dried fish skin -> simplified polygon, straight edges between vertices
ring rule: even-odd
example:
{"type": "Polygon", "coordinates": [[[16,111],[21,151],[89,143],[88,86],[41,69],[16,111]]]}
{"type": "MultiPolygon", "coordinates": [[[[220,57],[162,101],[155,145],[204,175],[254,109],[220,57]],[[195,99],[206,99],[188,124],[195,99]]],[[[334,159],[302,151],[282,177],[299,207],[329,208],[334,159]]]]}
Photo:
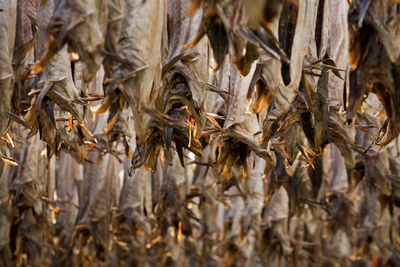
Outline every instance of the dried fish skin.
{"type": "Polygon", "coordinates": [[[202,9],[202,18],[200,27],[197,32],[192,41],[184,45],[187,47],[194,47],[202,39],[204,35],[207,35],[213,52],[215,63],[212,70],[218,71],[224,63],[227,54],[229,54],[232,62],[244,77],[249,73],[252,63],[258,58],[258,47],[241,36],[240,32],[242,28],[247,26],[248,20],[245,4],[241,1],[235,1],[227,3],[220,1],[205,1],[200,4],[200,2],[192,1],[192,5],[188,9],[188,14],[193,15],[196,10],[202,9]]]}
{"type": "Polygon", "coordinates": [[[300,146],[304,144],[305,142],[305,136],[303,131],[299,123],[293,123],[293,124],[289,126],[286,130],[284,134],[284,138],[286,142],[287,158],[288,161],[290,165],[292,165],[297,157],[298,157],[300,151],[298,147],[300,144],[300,146]]]}
{"type": "Polygon", "coordinates": [[[7,120],[4,114],[3,115],[4,111],[9,111],[11,103],[11,98],[13,89],[13,85],[14,77],[12,65],[12,58],[14,46],[15,36],[16,23],[17,7],[17,0],[10,1],[2,1],[0,4],[0,40],[2,48],[0,52],[0,86],[3,95],[0,101],[0,132],[1,136],[4,133],[7,121],[7,120]]]}
{"type": "Polygon", "coordinates": [[[83,110],[82,106],[78,104],[80,99],[80,90],[76,88],[72,78],[70,63],[67,51],[67,47],[63,47],[51,61],[47,67],[42,73],[41,78],[37,84],[37,88],[41,88],[41,92],[39,93],[38,102],[34,103],[37,107],[41,108],[41,103],[46,96],[51,100],[49,101],[56,103],[61,109],[61,110],[70,112],[78,121],[82,121],[83,117],[83,110]]]}
{"type": "Polygon", "coordinates": [[[202,38],[196,46],[190,48],[185,46],[194,36],[201,22],[201,12],[197,12],[189,18],[185,11],[189,5],[188,1],[173,1],[170,12],[170,16],[172,19],[172,25],[169,42],[168,54],[162,72],[165,80],[164,89],[164,93],[166,100],[163,100],[164,112],[168,113],[173,105],[177,105],[179,102],[183,105],[187,105],[190,112],[196,121],[197,129],[195,139],[198,139],[201,135],[205,122],[203,118],[204,105],[207,94],[204,83],[208,82],[209,76],[209,48],[207,38],[202,38]],[[174,91],[183,91],[173,87],[180,83],[187,84],[188,90],[179,93],[183,99],[179,100],[176,93],[171,93],[174,91]],[[178,98],[172,101],[171,96],[178,98]]]}
{"type": "Polygon", "coordinates": [[[107,33],[106,38],[107,40],[106,45],[106,49],[111,52],[116,52],[120,31],[120,29],[123,17],[122,2],[121,0],[110,0],[106,2],[108,6],[107,33]]]}
{"type": "Polygon", "coordinates": [[[233,169],[237,169],[241,178],[247,177],[246,159],[252,150],[259,156],[264,158],[268,157],[266,151],[260,147],[258,139],[253,134],[260,131],[260,127],[255,115],[246,111],[246,90],[249,86],[256,68],[255,63],[247,77],[241,77],[238,71],[232,63],[227,58],[225,63],[220,70],[219,77],[219,89],[229,93],[228,103],[225,110],[216,110],[225,115],[225,120],[223,123],[223,131],[222,136],[218,137],[219,143],[217,162],[217,167],[221,176],[230,179],[232,176],[233,169]],[[237,151],[234,153],[231,151],[237,151]]]}
{"type": "Polygon", "coordinates": [[[263,217],[264,224],[268,226],[272,226],[275,228],[276,234],[282,245],[284,250],[284,253],[287,254],[291,253],[293,249],[289,241],[289,237],[290,238],[284,229],[287,227],[289,216],[289,196],[287,192],[283,186],[281,186],[275,192],[272,196],[269,201],[266,209],[264,210],[263,217]]]}
{"type": "MultiPolygon", "coordinates": [[[[52,155],[59,151],[62,141],[66,145],[71,139],[66,137],[65,140],[59,140],[65,137],[63,131],[57,128],[56,122],[54,116],[54,102],[62,110],[70,112],[78,121],[82,121],[84,109],[78,104],[80,97],[80,91],[75,86],[72,75],[71,68],[71,63],[68,56],[67,47],[62,47],[48,64],[46,69],[39,75],[39,79],[34,83],[38,90],[35,93],[31,92],[32,97],[30,107],[26,111],[24,118],[32,127],[32,132],[28,135],[31,136],[39,131],[42,140],[45,140],[49,146],[49,155],[52,155]]],[[[39,19],[39,24],[38,39],[44,41],[46,38],[46,27],[50,21],[54,3],[50,1],[38,10],[39,19]]],[[[43,45],[38,47],[40,53],[46,53],[43,45]]],[[[71,143],[70,147],[74,147],[78,143],[71,143]]],[[[78,159],[82,160],[82,155],[78,154],[78,159]]]]}
{"type": "Polygon", "coordinates": [[[165,6],[163,1],[131,1],[125,0],[123,3],[124,16],[121,27],[120,40],[118,45],[119,57],[127,59],[130,63],[128,67],[122,66],[118,69],[117,74],[124,78],[119,82],[119,87],[130,106],[134,115],[135,131],[140,144],[142,143],[149,127],[150,127],[151,117],[142,111],[143,106],[149,108],[155,107],[158,98],[159,98],[161,70],[162,50],[162,37],[163,25],[165,17],[165,6]],[[134,77],[130,77],[129,73],[137,69],[141,69],[134,77]]]}
{"type": "MultiPolygon", "coordinates": [[[[80,91],[75,86],[72,76],[71,67],[71,63],[69,59],[66,46],[58,49],[47,64],[46,68],[42,72],[36,85],[41,90],[38,96],[35,108],[39,110],[42,108],[43,99],[47,96],[59,106],[62,110],[70,112],[79,120],[81,121],[83,117],[83,110],[75,103],[79,99],[80,91]]],[[[38,47],[38,57],[44,56],[47,52],[45,44],[48,36],[47,27],[51,22],[56,2],[52,0],[42,6],[41,2],[38,9],[38,40],[42,42],[38,47]]]]}
{"type": "Polygon", "coordinates": [[[56,229],[60,229],[61,240],[63,248],[67,248],[69,244],[69,239],[73,231],[78,211],[77,205],[79,201],[78,183],[82,182],[83,178],[83,166],[73,159],[71,155],[62,151],[59,156],[56,162],[60,168],[56,173],[56,177],[55,194],[57,198],[56,200],[62,200],[66,203],[57,203],[57,208],[63,211],[56,214],[56,229]]]}
{"type": "MultiPolygon", "coordinates": [[[[213,50],[214,58],[216,63],[215,70],[218,70],[222,65],[229,50],[228,41],[228,36],[224,24],[221,20],[217,13],[218,4],[210,1],[204,1],[201,5],[202,15],[202,19],[198,31],[193,40],[185,45],[187,47],[192,47],[196,46],[198,42],[202,39],[204,35],[207,35],[211,46],[213,50]]],[[[192,1],[191,5],[188,9],[188,13],[192,15],[194,12],[200,8],[200,2],[194,4],[194,1],[192,1]]]]}
{"type": "Polygon", "coordinates": [[[63,11],[73,0],[18,1],[16,35],[12,54],[13,80],[11,105],[6,108],[7,134],[0,136],[0,240],[0,265],[49,265],[174,266],[258,266],[335,265],[396,266],[400,261],[399,217],[400,213],[400,140],[398,136],[398,64],[396,27],[399,1],[357,0],[350,1],[336,0],[259,0],[227,1],[173,0],[161,1],[123,0],[83,1],[63,11]],[[87,62],[71,43],[90,36],[69,36],[91,19],[77,8],[101,3],[92,14],[101,14],[101,48],[98,52],[100,66],[93,64],[93,80],[88,82],[83,78],[87,62]],[[53,41],[46,58],[29,73],[30,65],[46,51],[45,40],[53,41]],[[57,18],[53,13],[56,4],[57,15],[71,14],[76,17],[57,18]],[[62,37],[62,27],[69,24],[72,28],[62,37]],[[61,40],[57,48],[56,35],[61,40]]]}
{"type": "Polygon", "coordinates": [[[115,191],[115,183],[111,182],[116,178],[117,166],[117,159],[108,154],[100,161],[101,154],[97,152],[90,152],[87,157],[90,162],[86,162],[83,168],[83,173],[84,177],[80,199],[79,209],[72,238],[72,242],[85,242],[88,237],[84,230],[89,230],[94,239],[96,245],[95,248],[97,258],[103,261],[107,260],[109,256],[108,251],[109,236],[108,234],[111,217],[110,211],[115,191]]]}
{"type": "Polygon", "coordinates": [[[80,59],[85,66],[87,71],[83,72],[83,80],[86,82],[92,81],[93,77],[101,65],[103,58],[102,52],[104,49],[105,36],[107,24],[107,0],[86,1],[64,0],[56,3],[53,14],[46,30],[49,34],[46,39],[46,48],[39,61],[34,64],[31,69],[31,73],[39,73],[48,65],[51,60],[63,46],[67,43],[70,51],[78,53],[80,59]]]}
{"type": "Polygon", "coordinates": [[[10,239],[10,234],[12,222],[12,219],[10,215],[11,207],[7,200],[9,197],[9,191],[8,189],[10,185],[10,178],[13,167],[2,162],[1,163],[0,188],[0,237],[2,241],[0,243],[0,250],[4,257],[1,261],[3,265],[5,261],[11,261],[11,257],[12,253],[9,247],[10,239]]]}
{"type": "Polygon", "coordinates": [[[349,11],[349,29],[352,37],[349,49],[350,57],[353,63],[353,69],[350,73],[350,91],[347,117],[350,119],[354,117],[364,101],[364,96],[371,92],[375,93],[380,101],[384,106],[387,118],[387,126],[383,130],[385,134],[385,139],[381,145],[386,145],[399,135],[400,129],[400,125],[398,119],[400,116],[400,110],[398,106],[399,93],[396,89],[399,83],[398,79],[399,67],[391,61],[384,46],[378,37],[380,28],[376,28],[373,23],[366,24],[367,20],[360,28],[354,20],[357,13],[354,9],[357,4],[356,1],[349,11]],[[363,38],[363,42],[356,40],[357,36],[363,38]]]}
{"type": "Polygon", "coordinates": [[[46,154],[42,152],[45,147],[40,141],[39,136],[36,136],[28,142],[18,142],[18,147],[17,152],[13,155],[21,164],[12,170],[10,177],[10,195],[14,211],[12,223],[14,225],[9,245],[13,253],[19,257],[23,254],[29,255],[29,261],[31,265],[36,265],[43,261],[48,250],[41,248],[39,244],[44,244],[48,245],[49,241],[46,237],[50,232],[50,217],[47,203],[42,200],[41,197],[47,189],[48,177],[48,171],[46,168],[46,154]]]}
{"type": "Polygon", "coordinates": [[[26,1],[18,1],[17,8],[17,21],[13,57],[13,63],[12,61],[14,72],[15,86],[13,94],[12,107],[15,113],[20,114],[24,108],[22,104],[30,88],[32,81],[26,81],[26,71],[34,61],[34,54],[37,41],[37,29],[31,25],[37,22],[37,9],[35,1],[31,0],[26,1]]]}
{"type": "Polygon", "coordinates": [[[324,150],[322,157],[323,177],[324,181],[328,181],[328,192],[346,192],[348,188],[348,176],[346,171],[345,158],[340,154],[340,150],[333,144],[329,144],[324,150]]]}
{"type": "Polygon", "coordinates": [[[390,62],[398,65],[400,58],[400,51],[398,47],[399,39],[400,22],[399,17],[398,4],[391,0],[379,1],[374,0],[364,1],[356,0],[358,1],[352,1],[349,12],[349,24],[351,30],[358,28],[361,29],[370,26],[374,28],[377,32],[386,54],[388,55],[390,62]]]}
{"type": "MultiPolygon", "coordinates": [[[[187,16],[186,11],[189,5],[189,1],[185,0],[173,0],[168,10],[168,14],[171,19],[171,28],[169,33],[168,48],[168,53],[165,64],[164,71],[169,70],[173,65],[170,63],[177,63],[179,60],[191,62],[197,62],[198,59],[209,59],[204,50],[208,46],[200,45],[200,48],[192,47],[185,47],[185,44],[191,40],[200,26],[202,14],[201,10],[199,10],[189,17],[187,16]],[[201,52],[201,55],[196,54],[201,52]]],[[[206,38],[200,42],[201,43],[207,44],[207,38],[206,38]]],[[[201,68],[201,73],[204,73],[203,68],[201,68]]],[[[204,79],[204,76],[199,78],[204,79]]]]}
{"type": "Polygon", "coordinates": [[[115,63],[114,58],[118,57],[117,49],[120,32],[121,24],[123,19],[122,0],[108,0],[107,3],[108,13],[107,24],[107,28],[105,36],[105,46],[104,48],[107,54],[104,59],[103,65],[106,73],[106,77],[110,78],[112,77],[113,67],[115,63]]]}
{"type": "Polygon", "coordinates": [[[236,123],[240,124],[250,117],[250,114],[246,105],[247,103],[246,98],[247,88],[249,88],[251,82],[254,74],[256,70],[256,64],[253,64],[251,69],[248,75],[243,77],[242,78],[240,74],[233,64],[229,61],[228,57],[218,74],[218,88],[226,92],[229,96],[226,111],[223,112],[226,118],[222,128],[226,129],[230,127],[236,123]]]}
{"type": "MultiPolygon", "coordinates": [[[[299,1],[296,20],[295,31],[291,48],[289,72],[290,79],[287,85],[284,81],[284,78],[281,73],[282,63],[279,58],[268,55],[261,55],[261,61],[262,67],[259,76],[255,76],[256,80],[252,82],[253,87],[260,78],[271,95],[275,102],[276,107],[283,113],[288,112],[294,99],[297,95],[303,75],[303,69],[307,64],[317,60],[316,48],[313,31],[307,34],[303,34],[310,28],[315,29],[318,1],[299,1]],[[315,15],[309,16],[306,14],[313,14],[315,15]]],[[[276,40],[279,32],[279,15],[270,24],[270,30],[276,40]]],[[[307,75],[307,79],[314,84],[318,83],[316,77],[307,75]]],[[[316,86],[312,86],[313,90],[316,91],[316,86]]],[[[262,106],[258,108],[263,109],[262,106]]]]}

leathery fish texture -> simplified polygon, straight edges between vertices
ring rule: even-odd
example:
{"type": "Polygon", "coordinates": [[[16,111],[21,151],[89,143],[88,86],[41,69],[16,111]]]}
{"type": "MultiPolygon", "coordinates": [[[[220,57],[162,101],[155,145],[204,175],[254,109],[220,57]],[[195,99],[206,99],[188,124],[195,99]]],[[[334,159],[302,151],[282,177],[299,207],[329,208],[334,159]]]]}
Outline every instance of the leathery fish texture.
{"type": "Polygon", "coordinates": [[[400,0],[12,0],[0,1],[0,260],[2,266],[400,266],[400,0]]]}

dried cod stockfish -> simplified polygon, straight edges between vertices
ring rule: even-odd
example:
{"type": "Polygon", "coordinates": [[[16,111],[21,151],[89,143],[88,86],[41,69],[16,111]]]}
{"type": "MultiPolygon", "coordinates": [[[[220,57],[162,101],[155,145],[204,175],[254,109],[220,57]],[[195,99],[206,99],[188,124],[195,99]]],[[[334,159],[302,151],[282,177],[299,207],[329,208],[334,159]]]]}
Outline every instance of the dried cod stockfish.
{"type": "MultiPolygon", "coordinates": [[[[254,24],[258,26],[259,22],[257,18],[258,14],[253,17],[252,1],[232,1],[228,2],[220,1],[203,1],[193,0],[186,13],[193,15],[198,9],[202,9],[202,18],[201,23],[196,35],[191,42],[184,45],[187,47],[192,47],[198,44],[206,34],[212,47],[215,63],[214,61],[213,70],[218,70],[223,64],[226,55],[229,53],[231,59],[242,75],[247,75],[254,60],[258,57],[257,43],[254,39],[249,40],[241,36],[243,31],[246,32],[248,24],[254,24]],[[248,17],[251,17],[250,22],[248,17]]],[[[274,55],[279,57],[276,52],[272,51],[274,55]]],[[[274,49],[267,48],[269,52],[274,49]]]]}
{"type": "MultiPolygon", "coordinates": [[[[170,8],[169,17],[172,22],[172,29],[169,35],[169,41],[168,54],[165,65],[163,67],[163,75],[165,80],[164,95],[162,100],[164,112],[172,116],[176,116],[177,111],[173,111],[182,106],[186,106],[190,116],[194,118],[195,131],[192,137],[197,140],[201,135],[205,125],[204,106],[207,90],[205,89],[209,74],[209,48],[207,38],[203,38],[194,48],[185,48],[184,46],[192,39],[200,25],[201,19],[201,12],[196,12],[192,17],[187,17],[185,11],[189,5],[188,1],[172,1],[170,8]],[[184,35],[180,34],[183,32],[187,33],[184,35]]],[[[169,137],[169,135],[165,142],[170,143],[169,137]]],[[[166,130],[166,133],[170,130],[166,130]]]]}
{"type": "MultiPolygon", "coordinates": [[[[83,74],[83,81],[90,82],[102,63],[106,29],[107,27],[107,12],[107,0],[85,1],[66,0],[54,2],[54,12],[45,29],[47,33],[46,40],[46,48],[39,61],[34,64],[31,69],[31,73],[39,73],[47,66],[58,52],[63,49],[65,43],[67,43],[69,52],[76,52],[84,65],[86,70],[83,74]]],[[[43,1],[42,4],[47,5],[50,3],[43,1]]]]}
{"type": "Polygon", "coordinates": [[[9,244],[11,250],[11,254],[19,262],[26,265],[28,257],[30,264],[39,265],[43,262],[48,262],[46,255],[49,251],[49,242],[46,236],[51,234],[51,220],[49,206],[42,198],[45,192],[49,191],[50,172],[46,165],[47,165],[46,153],[43,152],[45,147],[43,143],[39,142],[39,136],[36,136],[29,141],[25,141],[23,136],[19,135],[20,142],[17,143],[13,157],[18,160],[19,166],[10,170],[9,177],[9,198],[13,212],[9,213],[11,225],[9,244]]]}
{"type": "Polygon", "coordinates": [[[229,93],[228,103],[219,110],[214,110],[215,113],[219,113],[226,118],[221,126],[224,134],[216,136],[217,140],[210,139],[210,142],[216,142],[219,144],[218,155],[216,159],[218,168],[222,176],[229,179],[232,174],[232,168],[236,167],[241,178],[247,175],[246,165],[245,161],[250,151],[254,151],[258,155],[262,157],[266,157],[266,151],[260,148],[258,139],[253,135],[261,130],[255,114],[249,114],[246,110],[246,89],[250,84],[252,75],[255,69],[255,65],[252,70],[246,77],[241,78],[239,73],[231,63],[228,58],[219,74],[219,89],[229,93]],[[236,150],[239,153],[231,153],[236,150]]]}
{"type": "Polygon", "coordinates": [[[350,63],[352,67],[350,74],[350,79],[349,112],[348,117],[352,118],[359,108],[363,100],[363,96],[371,92],[377,95],[384,107],[387,118],[386,124],[382,129],[386,136],[381,145],[390,143],[399,134],[400,128],[398,119],[400,115],[397,107],[398,105],[399,93],[396,88],[399,86],[398,76],[399,72],[399,52],[397,46],[393,44],[400,42],[399,41],[398,33],[400,25],[398,15],[397,4],[393,5],[392,1],[372,1],[367,3],[356,1],[350,6],[349,17],[349,28],[352,34],[350,41],[350,63]],[[355,10],[359,8],[360,11],[355,10]]]}
{"type": "MultiPolygon", "coordinates": [[[[161,64],[163,57],[163,44],[166,40],[162,33],[164,29],[165,19],[165,4],[161,1],[122,1],[122,8],[124,12],[124,16],[121,23],[119,39],[117,47],[118,58],[124,59],[113,67],[114,73],[111,84],[103,103],[93,110],[96,113],[102,113],[122,95],[131,108],[134,119],[134,124],[137,141],[137,146],[135,150],[135,161],[133,161],[134,167],[139,167],[145,163],[145,166],[154,169],[154,159],[148,153],[157,155],[159,153],[150,150],[158,150],[157,145],[148,145],[150,139],[155,139],[154,142],[157,142],[157,136],[152,136],[154,132],[151,127],[151,119],[150,115],[144,112],[143,108],[153,108],[160,105],[160,90],[161,64]]],[[[118,109],[123,109],[122,104],[118,109]]]]}
{"type": "MultiPolygon", "coordinates": [[[[39,74],[38,81],[34,83],[34,89],[28,94],[33,95],[30,106],[24,118],[32,127],[29,137],[35,134],[39,131],[41,138],[47,142],[50,148],[49,154],[52,155],[58,151],[62,141],[66,144],[70,143],[73,138],[61,127],[57,124],[54,111],[59,109],[70,112],[75,120],[82,121],[83,117],[83,107],[79,104],[80,93],[80,89],[75,86],[73,79],[71,68],[71,63],[67,51],[67,47],[63,46],[48,64],[46,69],[39,74]]],[[[43,44],[46,39],[47,33],[46,29],[51,19],[51,15],[56,4],[52,1],[48,1],[44,6],[38,5],[39,28],[38,31],[38,39],[43,44]]],[[[44,45],[38,45],[38,52],[39,56],[46,53],[44,45]]],[[[78,154],[77,158],[82,162],[84,158],[78,154]]]]}
{"type": "Polygon", "coordinates": [[[45,266],[49,265],[122,266],[399,266],[400,260],[400,165],[398,70],[399,60],[399,0],[268,0],[218,1],[176,0],[156,1],[116,0],[77,1],[73,0],[18,1],[0,3],[0,86],[4,96],[0,100],[0,165],[0,266],[45,266]]]}

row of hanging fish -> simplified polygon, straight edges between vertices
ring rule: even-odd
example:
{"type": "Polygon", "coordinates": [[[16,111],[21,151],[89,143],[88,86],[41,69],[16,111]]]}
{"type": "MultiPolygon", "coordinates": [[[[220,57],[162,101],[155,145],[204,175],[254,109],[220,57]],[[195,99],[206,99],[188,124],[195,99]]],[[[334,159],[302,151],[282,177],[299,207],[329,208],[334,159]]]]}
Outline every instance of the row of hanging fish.
{"type": "Polygon", "coordinates": [[[0,99],[0,266],[28,265],[215,266],[296,266],[301,265],[396,266],[400,264],[400,106],[400,3],[396,0],[129,0],[9,0],[0,2],[0,85],[3,95],[0,99]]]}

